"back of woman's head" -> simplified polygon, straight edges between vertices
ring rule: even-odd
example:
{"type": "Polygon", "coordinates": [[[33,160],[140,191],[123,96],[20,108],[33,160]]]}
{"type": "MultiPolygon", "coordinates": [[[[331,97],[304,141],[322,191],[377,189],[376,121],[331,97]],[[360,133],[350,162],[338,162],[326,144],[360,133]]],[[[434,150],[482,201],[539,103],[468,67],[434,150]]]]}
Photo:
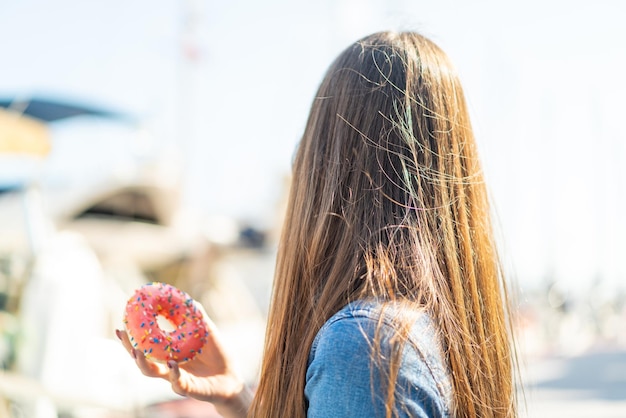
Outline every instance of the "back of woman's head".
{"type": "Polygon", "coordinates": [[[301,417],[304,403],[302,392],[307,355],[299,344],[309,346],[322,324],[346,303],[362,298],[407,302],[428,310],[440,328],[446,357],[453,376],[457,416],[506,416],[514,413],[508,328],[502,298],[504,289],[490,225],[488,201],[461,85],[446,55],[433,43],[417,33],[384,33],[371,35],[349,46],[331,65],[315,97],[307,125],[294,161],[292,187],[279,251],[273,297],[257,410],[301,417]],[[280,404],[274,410],[260,408],[266,401],[280,404]]]}
{"type": "Polygon", "coordinates": [[[303,229],[301,239],[307,240],[307,255],[312,257],[310,268],[320,283],[312,296],[319,297],[332,273],[323,269],[336,268],[351,260],[363,267],[364,256],[369,271],[341,272],[337,277],[342,283],[329,283],[328,290],[338,297],[337,286],[351,293],[358,289],[388,297],[415,293],[415,269],[436,269],[436,242],[441,236],[441,208],[452,204],[457,190],[467,183],[481,181],[471,131],[460,84],[444,53],[430,41],[414,33],[381,33],[367,37],[348,48],[331,66],[315,98],[307,127],[296,157],[294,169],[291,218],[303,229]],[[416,251],[427,261],[405,256],[416,251]],[[401,269],[389,275],[388,268],[401,269]],[[409,247],[405,246],[412,240],[418,240],[409,247]],[[393,281],[378,289],[387,280],[393,281]],[[336,257],[344,251],[346,257],[336,257]]]}

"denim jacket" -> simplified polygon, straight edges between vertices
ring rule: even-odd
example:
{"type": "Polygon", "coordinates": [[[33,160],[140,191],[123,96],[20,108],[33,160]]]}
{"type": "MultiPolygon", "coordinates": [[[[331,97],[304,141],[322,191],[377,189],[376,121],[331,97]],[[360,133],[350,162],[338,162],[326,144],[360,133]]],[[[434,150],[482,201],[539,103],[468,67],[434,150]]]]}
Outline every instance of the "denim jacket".
{"type": "MultiPolygon", "coordinates": [[[[307,418],[367,417],[384,417],[385,413],[386,383],[380,372],[391,352],[390,338],[392,330],[390,320],[393,315],[393,309],[385,310],[381,335],[381,361],[372,361],[372,345],[380,314],[380,304],[373,301],[358,301],[348,305],[333,316],[323,325],[312,344],[306,376],[305,395],[307,403],[307,418]]],[[[451,413],[452,393],[450,378],[441,351],[437,334],[427,314],[423,313],[418,318],[411,330],[410,338],[415,344],[407,343],[404,347],[396,384],[396,410],[399,417],[449,417],[451,413]]]]}

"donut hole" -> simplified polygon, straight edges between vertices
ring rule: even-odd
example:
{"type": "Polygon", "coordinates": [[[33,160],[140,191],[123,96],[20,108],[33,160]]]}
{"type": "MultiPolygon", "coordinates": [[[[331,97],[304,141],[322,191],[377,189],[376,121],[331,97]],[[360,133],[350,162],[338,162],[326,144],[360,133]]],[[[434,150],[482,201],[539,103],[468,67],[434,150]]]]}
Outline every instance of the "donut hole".
{"type": "Polygon", "coordinates": [[[170,333],[176,330],[177,326],[169,319],[164,316],[160,315],[156,315],[156,321],[158,326],[161,330],[165,332],[170,333]]]}

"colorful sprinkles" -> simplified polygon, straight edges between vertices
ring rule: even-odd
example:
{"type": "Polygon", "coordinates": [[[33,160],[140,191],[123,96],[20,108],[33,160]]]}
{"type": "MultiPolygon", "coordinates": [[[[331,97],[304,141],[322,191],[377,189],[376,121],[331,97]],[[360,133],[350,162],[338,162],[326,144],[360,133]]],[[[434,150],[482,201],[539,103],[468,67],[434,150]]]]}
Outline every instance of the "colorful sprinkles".
{"type": "Polygon", "coordinates": [[[202,313],[197,307],[192,298],[184,292],[168,284],[154,282],[145,285],[135,291],[134,295],[127,302],[124,318],[124,324],[130,340],[134,347],[143,351],[147,358],[165,362],[171,359],[181,362],[190,360],[200,353],[208,338],[208,330],[203,319],[202,313]],[[160,329],[157,319],[160,315],[174,325],[175,329],[170,332],[160,329]]]}

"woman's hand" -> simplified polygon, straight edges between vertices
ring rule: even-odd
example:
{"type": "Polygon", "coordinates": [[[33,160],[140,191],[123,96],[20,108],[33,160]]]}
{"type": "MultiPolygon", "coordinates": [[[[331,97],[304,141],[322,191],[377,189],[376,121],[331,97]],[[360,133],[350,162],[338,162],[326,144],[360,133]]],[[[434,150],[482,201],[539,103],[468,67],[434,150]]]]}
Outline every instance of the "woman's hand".
{"type": "Polygon", "coordinates": [[[156,377],[169,381],[174,392],[181,395],[212,403],[224,417],[245,417],[252,399],[252,394],[235,372],[229,359],[219,339],[219,333],[215,324],[205,315],[205,319],[209,332],[208,339],[201,352],[191,360],[180,364],[171,360],[164,364],[151,361],[145,358],[142,350],[134,349],[126,332],[121,330],[116,330],[116,334],[128,352],[135,360],[138,367],[145,376],[156,377]]]}

